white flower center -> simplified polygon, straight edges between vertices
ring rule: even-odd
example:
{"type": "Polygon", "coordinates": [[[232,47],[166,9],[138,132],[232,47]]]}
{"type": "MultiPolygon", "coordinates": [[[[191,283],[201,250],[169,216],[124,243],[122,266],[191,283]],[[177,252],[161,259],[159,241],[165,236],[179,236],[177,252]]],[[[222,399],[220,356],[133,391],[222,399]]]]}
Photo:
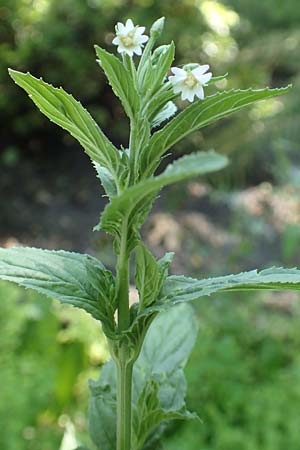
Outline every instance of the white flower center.
{"type": "Polygon", "coordinates": [[[185,81],[184,79],[184,84],[189,88],[194,88],[199,82],[193,74],[194,73],[190,72],[187,75],[185,81]]]}
{"type": "Polygon", "coordinates": [[[134,30],[130,32],[125,36],[120,37],[120,39],[125,47],[130,47],[134,44],[134,40],[135,30],[134,30]]]}

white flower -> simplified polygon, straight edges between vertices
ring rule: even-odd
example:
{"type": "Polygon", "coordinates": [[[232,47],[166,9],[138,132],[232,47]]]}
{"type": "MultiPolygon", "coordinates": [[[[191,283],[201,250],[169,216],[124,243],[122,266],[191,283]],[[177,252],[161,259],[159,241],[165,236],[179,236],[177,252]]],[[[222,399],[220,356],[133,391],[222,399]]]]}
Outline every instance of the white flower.
{"type": "Polygon", "coordinates": [[[127,53],[131,58],[135,52],[138,56],[142,54],[142,48],[144,43],[148,41],[149,37],[143,34],[145,30],[145,27],[134,26],[134,25],[131,19],[128,19],[125,25],[120,22],[118,22],[115,28],[116,30],[116,36],[111,43],[118,46],[117,51],[120,53],[127,53]]]}
{"type": "Polygon", "coordinates": [[[191,102],[193,102],[195,95],[200,99],[204,100],[204,93],[203,86],[210,80],[212,76],[212,72],[205,73],[209,69],[209,65],[200,65],[192,70],[187,67],[182,69],[175,67],[171,68],[172,73],[175,75],[169,76],[169,80],[172,84],[174,93],[178,93],[181,92],[181,96],[182,100],[186,99],[191,102]]]}

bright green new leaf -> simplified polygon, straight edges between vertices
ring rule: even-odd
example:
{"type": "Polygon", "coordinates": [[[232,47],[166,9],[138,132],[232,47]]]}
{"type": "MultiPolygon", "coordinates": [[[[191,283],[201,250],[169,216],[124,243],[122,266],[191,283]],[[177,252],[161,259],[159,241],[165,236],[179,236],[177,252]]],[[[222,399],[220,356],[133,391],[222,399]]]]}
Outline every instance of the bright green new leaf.
{"type": "Polygon", "coordinates": [[[152,137],[148,146],[144,150],[141,156],[142,162],[142,169],[146,176],[153,173],[159,162],[161,156],[171,147],[180,140],[194,131],[210,124],[239,110],[257,101],[266,99],[286,93],[289,89],[289,87],[277,89],[245,90],[240,90],[224,91],[194,102],[175,117],[161,130],[156,132],[152,137]]]}
{"type": "Polygon", "coordinates": [[[141,243],[139,243],[136,253],[136,269],[135,280],[139,295],[139,309],[141,310],[150,305],[157,299],[168,273],[168,269],[172,259],[173,254],[168,252],[162,260],[156,261],[155,259],[147,248],[141,243]]]}
{"type": "MultiPolygon", "coordinates": [[[[138,450],[142,449],[146,440],[158,437],[163,430],[159,425],[169,419],[195,418],[195,415],[188,412],[185,405],[186,385],[183,369],[195,342],[198,329],[194,311],[189,305],[179,305],[158,315],[153,322],[148,332],[140,355],[134,367],[133,374],[133,408],[134,412],[133,429],[133,449],[138,450]],[[156,437],[152,434],[156,427],[156,437]]],[[[94,443],[102,450],[115,450],[115,443],[116,435],[114,426],[116,422],[115,407],[116,391],[116,372],[114,363],[111,361],[105,365],[97,382],[91,382],[90,425],[94,443]]]]}
{"type": "Polygon", "coordinates": [[[139,111],[140,103],[139,95],[134,86],[131,74],[130,73],[118,58],[96,45],[95,48],[97,55],[99,58],[98,62],[104,71],[115,94],[121,101],[127,115],[131,118],[139,111]]]}
{"type": "Polygon", "coordinates": [[[158,48],[154,51],[153,55],[150,61],[151,65],[146,72],[151,73],[150,79],[147,82],[147,78],[145,78],[145,84],[146,98],[147,98],[158,90],[162,84],[169,70],[175,55],[175,47],[173,41],[171,44],[162,46],[158,48]]]}
{"type": "Polygon", "coordinates": [[[60,126],[69,132],[74,138],[78,140],[92,160],[97,162],[109,170],[117,180],[119,174],[122,170],[119,152],[104,134],[90,115],[82,106],[79,102],[61,88],[56,88],[46,83],[42,79],[38,79],[27,73],[23,73],[9,69],[9,72],[14,81],[27,92],[32,100],[40,110],[44,114],[53,122],[60,126]]]}
{"type": "Polygon", "coordinates": [[[300,270],[296,269],[292,269],[276,268],[272,268],[263,270],[259,272],[255,270],[238,274],[200,280],[189,278],[182,276],[172,276],[168,277],[162,290],[160,298],[157,304],[153,306],[153,310],[158,310],[169,305],[189,301],[196,300],[204,296],[210,295],[216,292],[240,291],[251,290],[269,290],[278,291],[289,290],[293,291],[300,290],[300,270]]]}
{"type": "Polygon", "coordinates": [[[226,157],[211,151],[209,152],[200,152],[184,156],[168,166],[164,172],[159,176],[150,178],[129,188],[119,196],[114,197],[109,205],[105,208],[100,224],[96,229],[100,228],[119,238],[121,237],[121,233],[127,230],[128,236],[128,250],[132,250],[138,242],[138,229],[144,221],[155,197],[161,188],[169,184],[195,176],[219,170],[225,167],[228,161],[226,157]]]}
{"type": "Polygon", "coordinates": [[[51,251],[32,248],[17,247],[8,249],[0,249],[0,280],[13,282],[23,287],[32,289],[67,304],[83,309],[96,319],[102,321],[104,331],[113,338],[115,326],[114,313],[116,307],[114,303],[115,295],[115,283],[112,274],[95,258],[87,255],[61,251],[51,251]]]}

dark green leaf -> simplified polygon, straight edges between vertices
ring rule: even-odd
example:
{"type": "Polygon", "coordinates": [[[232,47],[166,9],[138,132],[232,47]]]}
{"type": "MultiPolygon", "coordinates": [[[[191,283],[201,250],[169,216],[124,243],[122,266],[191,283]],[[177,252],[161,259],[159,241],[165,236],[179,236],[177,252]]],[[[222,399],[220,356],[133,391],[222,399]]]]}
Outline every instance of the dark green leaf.
{"type": "Polygon", "coordinates": [[[109,384],[104,383],[102,384],[90,381],[89,385],[91,393],[89,408],[89,430],[91,438],[99,450],[116,450],[116,397],[115,386],[113,389],[113,393],[109,384]]]}
{"type": "Polygon", "coordinates": [[[128,189],[121,195],[113,198],[111,202],[105,209],[101,219],[101,223],[96,229],[100,228],[120,238],[123,227],[127,225],[129,240],[129,249],[133,249],[138,241],[138,229],[144,221],[155,197],[159,191],[163,186],[195,176],[215,171],[225,167],[227,163],[227,158],[212,151],[210,152],[200,152],[185,156],[170,164],[161,175],[147,179],[128,189]]]}
{"type": "Polygon", "coordinates": [[[59,300],[63,303],[69,304],[82,309],[89,313],[96,319],[102,321],[104,331],[108,334],[113,336],[115,327],[114,312],[116,308],[114,304],[115,292],[115,284],[113,276],[96,258],[86,255],[62,251],[51,251],[32,248],[17,247],[19,248],[0,249],[0,279],[13,282],[23,287],[33,289],[48,296],[59,300]]]}
{"type": "Polygon", "coordinates": [[[83,108],[81,104],[68,94],[61,88],[56,88],[46,83],[41,79],[37,79],[28,73],[26,74],[12,70],[8,70],[14,81],[28,93],[30,97],[40,110],[44,114],[53,122],[60,126],[69,132],[74,138],[78,140],[92,160],[97,162],[108,169],[116,179],[119,174],[122,170],[121,163],[121,159],[118,151],[100,129],[88,112],[83,108]]]}
{"type": "MultiPolygon", "coordinates": [[[[159,437],[160,433],[163,429],[159,425],[167,420],[182,418],[195,418],[195,415],[188,413],[185,406],[186,385],[183,370],[196,339],[197,331],[197,323],[193,309],[188,305],[179,305],[158,315],[153,322],[148,332],[140,355],[134,367],[133,378],[133,406],[134,410],[133,449],[140,450],[147,438],[151,439],[159,437]],[[156,436],[152,435],[155,427],[156,431],[156,436]]],[[[115,428],[110,426],[106,427],[105,424],[109,421],[116,425],[115,407],[116,389],[116,371],[114,362],[110,361],[102,370],[100,378],[97,382],[92,382],[91,389],[91,405],[93,413],[90,417],[90,425],[95,427],[95,432],[102,434],[94,441],[100,448],[100,442],[107,441],[101,450],[110,450],[115,449],[115,428]]]]}
{"type": "Polygon", "coordinates": [[[158,310],[170,304],[174,304],[189,301],[196,300],[204,296],[210,295],[216,292],[240,291],[249,290],[271,290],[276,291],[289,290],[293,291],[300,290],[300,269],[269,268],[259,272],[255,270],[238,274],[200,280],[189,278],[182,276],[174,276],[168,277],[163,288],[159,302],[152,308],[158,310]]]}

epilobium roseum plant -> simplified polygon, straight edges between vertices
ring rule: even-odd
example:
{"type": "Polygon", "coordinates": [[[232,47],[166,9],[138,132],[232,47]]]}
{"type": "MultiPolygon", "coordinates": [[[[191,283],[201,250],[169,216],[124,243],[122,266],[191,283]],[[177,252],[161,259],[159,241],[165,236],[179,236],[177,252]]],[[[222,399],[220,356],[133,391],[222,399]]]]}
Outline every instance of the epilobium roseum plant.
{"type": "Polygon", "coordinates": [[[90,382],[91,397],[89,412],[90,436],[97,450],[138,450],[151,448],[164,430],[164,424],[172,419],[196,420],[196,416],[187,410],[185,403],[186,388],[183,369],[195,341],[197,325],[189,302],[217,292],[263,289],[280,290],[300,290],[300,270],[276,268],[200,280],[168,274],[173,255],[169,253],[157,261],[141,239],[140,230],[158,193],[164,186],[221,169],[228,164],[227,158],[213,151],[202,151],[179,158],[158,175],[154,175],[165,153],[184,137],[255,102],[286,93],[288,89],[233,90],[220,92],[204,97],[205,86],[224,77],[212,77],[207,65],[193,64],[171,69],[172,75],[168,77],[174,57],[175,48],[173,43],[153,48],[163,29],[164,19],[160,18],[151,26],[149,39],[144,33],[144,27],[136,27],[130,19],[124,24],[118,23],[114,40],[122,59],[96,45],[98,62],[130,120],[130,137],[127,149],[115,147],[79,102],[61,88],[56,88],[29,74],[10,70],[12,79],[26,91],[37,106],[49,119],[69,132],[79,142],[90,157],[109,200],[96,229],[105,231],[113,236],[117,263],[113,274],[95,257],[63,251],[51,251],[32,248],[0,249],[0,278],[37,291],[84,310],[100,323],[106,336],[112,359],[102,370],[99,380],[90,382]],[[129,261],[134,261],[135,269],[134,282],[139,294],[139,302],[129,305],[129,261]],[[180,96],[192,103],[179,112],[174,102],[180,96]],[[132,59],[134,54],[142,56],[137,60],[132,59]]]}

